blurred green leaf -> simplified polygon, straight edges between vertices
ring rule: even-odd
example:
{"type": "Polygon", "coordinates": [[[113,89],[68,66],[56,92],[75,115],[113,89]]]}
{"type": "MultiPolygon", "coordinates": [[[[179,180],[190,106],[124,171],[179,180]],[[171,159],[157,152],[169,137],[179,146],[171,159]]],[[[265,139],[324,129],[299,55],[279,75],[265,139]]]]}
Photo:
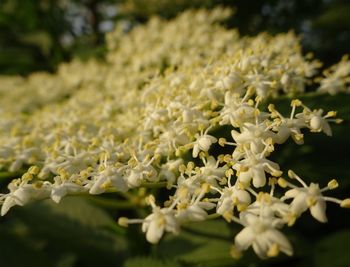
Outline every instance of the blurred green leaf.
{"type": "Polygon", "coordinates": [[[169,267],[179,267],[183,266],[174,261],[164,260],[154,258],[146,257],[136,257],[138,258],[133,258],[129,259],[124,263],[123,267],[169,267]]]}
{"type": "MultiPolygon", "coordinates": [[[[9,229],[16,229],[16,224],[18,229],[22,229],[15,236],[16,242],[31,242],[37,246],[36,253],[41,256],[42,253],[50,256],[61,262],[62,266],[67,266],[76,260],[86,266],[119,266],[119,264],[127,255],[127,241],[122,235],[123,231],[119,231],[116,223],[105,211],[94,206],[84,199],[77,197],[67,197],[59,204],[55,204],[50,200],[34,203],[25,207],[21,207],[12,211],[9,221],[9,229]]],[[[12,252],[12,259],[14,255],[12,252]]]]}
{"type": "Polygon", "coordinates": [[[35,31],[37,32],[32,32],[24,35],[20,37],[20,39],[23,43],[28,44],[34,45],[39,47],[41,51],[44,55],[49,55],[50,50],[52,46],[52,41],[51,37],[47,32],[43,31],[35,31]]]}
{"type": "Polygon", "coordinates": [[[337,267],[346,267],[350,266],[349,247],[350,234],[350,230],[346,230],[337,232],[325,238],[318,242],[315,248],[314,257],[315,266],[318,267],[330,267],[328,266],[337,267]]]}
{"type": "Polygon", "coordinates": [[[316,18],[314,22],[314,26],[319,27],[335,29],[348,29],[350,26],[350,19],[349,15],[350,11],[350,5],[348,4],[344,4],[342,5],[336,5],[328,9],[316,18]]]}
{"type": "Polygon", "coordinates": [[[230,255],[230,247],[233,243],[233,236],[229,226],[224,220],[213,220],[211,221],[199,222],[191,223],[184,227],[178,236],[172,235],[167,235],[159,246],[155,247],[155,254],[158,256],[177,260],[187,265],[208,267],[231,266],[236,262],[230,255]]]}

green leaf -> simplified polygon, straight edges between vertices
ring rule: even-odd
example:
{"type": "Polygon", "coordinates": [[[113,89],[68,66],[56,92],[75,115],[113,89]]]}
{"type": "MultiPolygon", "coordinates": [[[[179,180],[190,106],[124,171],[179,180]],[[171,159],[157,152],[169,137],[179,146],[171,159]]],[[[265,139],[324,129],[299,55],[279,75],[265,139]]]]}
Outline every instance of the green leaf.
{"type": "Polygon", "coordinates": [[[319,242],[316,246],[314,254],[314,261],[316,267],[330,267],[328,266],[337,267],[346,267],[350,266],[349,248],[350,232],[348,229],[343,231],[337,232],[325,238],[319,242]]]}
{"type": "Polygon", "coordinates": [[[12,220],[17,221],[23,225],[26,230],[23,238],[30,240],[34,243],[41,244],[43,253],[50,254],[60,258],[64,265],[68,265],[71,261],[76,260],[90,266],[119,266],[119,264],[127,255],[127,250],[128,244],[115,220],[110,217],[106,212],[92,205],[85,199],[77,197],[68,197],[63,199],[60,204],[55,204],[50,200],[34,203],[27,206],[14,209],[10,215],[14,215],[12,220]]]}
{"type": "Polygon", "coordinates": [[[155,255],[169,259],[170,258],[177,260],[187,265],[210,267],[231,266],[236,262],[230,255],[230,247],[233,243],[233,236],[229,227],[223,220],[214,220],[212,221],[198,222],[192,223],[184,227],[178,236],[170,235],[166,236],[159,246],[155,247],[155,255]]]}

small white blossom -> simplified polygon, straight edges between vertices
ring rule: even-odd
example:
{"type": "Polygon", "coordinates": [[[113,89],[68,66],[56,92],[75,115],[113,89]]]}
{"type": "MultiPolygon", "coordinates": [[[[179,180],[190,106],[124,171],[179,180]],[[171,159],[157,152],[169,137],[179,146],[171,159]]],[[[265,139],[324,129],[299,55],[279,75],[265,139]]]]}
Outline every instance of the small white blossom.
{"type": "Polygon", "coordinates": [[[241,216],[243,217],[242,222],[245,228],[238,233],[235,238],[235,244],[238,250],[245,250],[249,247],[252,246],[255,252],[259,257],[263,258],[275,256],[277,255],[279,251],[280,251],[290,256],[294,253],[291,245],[287,238],[278,230],[274,228],[269,219],[265,219],[252,214],[248,214],[245,216],[241,216]]]}

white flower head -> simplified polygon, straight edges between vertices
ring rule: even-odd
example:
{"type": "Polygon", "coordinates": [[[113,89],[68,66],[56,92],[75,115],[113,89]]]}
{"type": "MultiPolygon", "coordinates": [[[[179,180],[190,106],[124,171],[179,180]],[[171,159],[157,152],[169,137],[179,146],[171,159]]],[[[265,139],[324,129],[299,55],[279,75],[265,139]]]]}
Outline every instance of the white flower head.
{"type": "Polygon", "coordinates": [[[239,251],[245,250],[252,246],[256,254],[261,258],[272,257],[278,255],[279,251],[280,251],[290,256],[293,254],[293,249],[290,243],[286,237],[278,230],[273,227],[269,219],[262,218],[252,214],[244,216],[243,223],[246,227],[238,233],[235,238],[235,245],[239,251]]]}

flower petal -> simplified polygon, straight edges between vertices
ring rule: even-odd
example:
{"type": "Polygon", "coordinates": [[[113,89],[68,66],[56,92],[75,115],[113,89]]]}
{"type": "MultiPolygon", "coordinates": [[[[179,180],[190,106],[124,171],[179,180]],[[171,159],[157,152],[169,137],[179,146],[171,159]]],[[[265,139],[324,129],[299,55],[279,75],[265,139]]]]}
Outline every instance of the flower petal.
{"type": "Polygon", "coordinates": [[[253,242],[255,239],[255,234],[252,228],[248,226],[249,227],[246,227],[237,234],[235,238],[235,244],[239,250],[245,250],[250,246],[251,246],[253,242]]]}
{"type": "Polygon", "coordinates": [[[324,200],[323,199],[319,199],[316,203],[316,204],[311,207],[310,208],[311,215],[317,220],[323,223],[326,223],[327,221],[326,212],[326,204],[324,200]]]}

